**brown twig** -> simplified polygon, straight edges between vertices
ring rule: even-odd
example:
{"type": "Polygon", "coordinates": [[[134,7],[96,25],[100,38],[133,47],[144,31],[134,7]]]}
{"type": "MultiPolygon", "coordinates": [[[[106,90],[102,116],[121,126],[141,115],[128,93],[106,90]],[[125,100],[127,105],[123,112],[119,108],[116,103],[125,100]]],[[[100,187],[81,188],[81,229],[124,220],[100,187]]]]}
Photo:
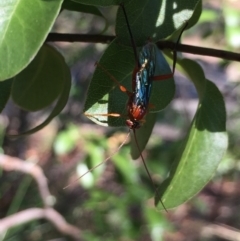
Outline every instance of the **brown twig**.
{"type": "Polygon", "coordinates": [[[52,208],[29,208],[29,209],[22,211],[19,212],[2,219],[0,219],[0,233],[4,233],[8,231],[8,229],[9,229],[15,226],[24,224],[25,223],[38,219],[40,219],[44,218],[51,222],[60,232],[66,235],[70,236],[76,240],[81,240],[80,237],[81,233],[79,229],[72,225],[68,224],[65,220],[57,211],[52,208]]]}
{"type": "MultiPolygon", "coordinates": [[[[220,58],[233,61],[240,61],[240,54],[238,53],[216,49],[210,48],[206,48],[188,45],[182,44],[178,44],[176,48],[178,52],[182,52],[187,53],[199,55],[208,56],[220,58]]],[[[169,49],[174,50],[176,44],[174,42],[166,41],[160,41],[156,43],[159,48],[162,49],[169,49]]]]}
{"type": "Polygon", "coordinates": [[[224,239],[232,241],[240,241],[240,230],[238,230],[228,226],[219,224],[211,224],[204,227],[201,232],[202,236],[207,237],[217,236],[224,239]]]}
{"type": "Polygon", "coordinates": [[[50,33],[47,37],[46,42],[81,42],[96,43],[100,43],[107,44],[114,40],[115,38],[115,36],[103,35],[99,35],[91,34],[93,35],[87,34],[70,34],[64,33],[66,34],[58,33],[50,33]]]}
{"type": "Polygon", "coordinates": [[[44,174],[42,170],[38,165],[24,161],[20,159],[13,157],[12,157],[5,155],[0,154],[0,166],[6,171],[18,171],[27,174],[31,175],[35,180],[37,182],[40,195],[45,207],[48,207],[53,206],[54,202],[53,203],[54,198],[50,193],[47,183],[47,179],[44,174]]]}
{"type": "MultiPolygon", "coordinates": [[[[177,50],[178,52],[182,52],[199,55],[215,57],[233,61],[240,61],[240,54],[238,53],[216,49],[210,48],[206,48],[188,45],[183,44],[179,44],[176,46],[175,42],[167,41],[159,41],[156,43],[160,50],[161,49],[166,49],[177,50]]],[[[79,42],[100,43],[107,44],[114,40],[116,36],[102,35],[96,35],[74,34],[66,34],[54,33],[50,33],[45,41],[50,42],[79,42]]]]}
{"type": "Polygon", "coordinates": [[[0,155],[0,166],[3,170],[8,171],[17,171],[25,173],[30,175],[34,178],[38,185],[39,192],[42,200],[44,204],[44,208],[30,208],[26,210],[19,212],[4,218],[0,219],[0,233],[5,233],[11,228],[15,226],[24,224],[24,223],[43,218],[47,219],[50,222],[62,233],[70,236],[76,240],[81,241],[81,231],[76,227],[67,223],[63,217],[55,210],[50,206],[53,206],[53,199],[48,187],[47,183],[47,179],[44,174],[42,170],[39,166],[35,164],[29,163],[20,159],[1,154],[0,155]]]}

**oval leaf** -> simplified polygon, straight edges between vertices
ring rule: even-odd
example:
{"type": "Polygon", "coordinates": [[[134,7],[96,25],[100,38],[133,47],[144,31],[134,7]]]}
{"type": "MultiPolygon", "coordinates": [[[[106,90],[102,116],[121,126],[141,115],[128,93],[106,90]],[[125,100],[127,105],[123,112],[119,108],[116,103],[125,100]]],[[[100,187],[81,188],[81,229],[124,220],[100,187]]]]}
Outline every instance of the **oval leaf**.
{"type": "Polygon", "coordinates": [[[166,208],[173,208],[183,203],[198,193],[208,182],[214,174],[226,150],[228,144],[228,140],[226,132],[226,114],[224,102],[222,95],[214,84],[206,79],[200,66],[193,61],[185,59],[180,61],[180,65],[191,78],[197,88],[200,100],[196,114],[192,123],[191,128],[182,147],[182,151],[174,163],[169,176],[159,188],[160,195],[155,197],[156,206],[159,203],[158,208],[162,209],[160,202],[159,204],[160,196],[166,208]]]}
{"type": "Polygon", "coordinates": [[[14,78],[11,95],[14,102],[22,108],[31,111],[35,111],[40,110],[50,105],[59,95],[62,91],[65,76],[63,76],[61,70],[63,63],[61,54],[52,47],[48,45],[44,45],[31,63],[20,73],[14,78]]]}
{"type": "Polygon", "coordinates": [[[0,80],[4,80],[16,75],[18,73],[28,65],[36,54],[50,31],[59,12],[63,0],[54,1],[32,0],[1,0],[0,3],[0,54],[1,58],[0,59],[0,80]]]}
{"type": "Polygon", "coordinates": [[[63,81],[62,89],[60,95],[54,108],[49,116],[44,122],[32,129],[24,132],[18,135],[8,135],[8,137],[18,137],[20,136],[32,134],[40,130],[44,127],[55,117],[62,111],[66,104],[67,103],[70,90],[71,86],[71,74],[69,68],[66,64],[63,57],[61,59],[61,65],[59,65],[59,67],[58,72],[61,74],[63,81]]]}
{"type": "MultiPolygon", "coordinates": [[[[175,4],[171,1],[162,1],[156,0],[140,1],[134,0],[136,1],[127,1],[124,4],[132,33],[137,46],[143,46],[149,38],[154,41],[154,42],[167,37],[175,31],[187,21],[193,14],[197,4],[201,0],[193,0],[191,1],[187,0],[175,1],[175,4]]],[[[125,18],[121,6],[119,9],[116,21],[116,34],[119,38],[121,43],[127,45],[131,45],[130,37],[128,31],[126,31],[127,27],[125,18]]]]}

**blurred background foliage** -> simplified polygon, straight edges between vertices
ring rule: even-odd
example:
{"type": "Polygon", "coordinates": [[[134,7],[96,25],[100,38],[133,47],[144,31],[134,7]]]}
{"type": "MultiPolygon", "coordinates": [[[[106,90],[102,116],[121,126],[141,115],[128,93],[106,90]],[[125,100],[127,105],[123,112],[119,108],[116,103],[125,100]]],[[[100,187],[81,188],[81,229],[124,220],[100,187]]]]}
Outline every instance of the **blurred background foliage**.
{"type": "MultiPolygon", "coordinates": [[[[63,113],[42,130],[31,136],[12,140],[4,137],[6,131],[16,130],[20,131],[35,125],[36,121],[47,115],[48,111],[29,114],[14,107],[10,102],[0,117],[0,125],[1,141],[5,154],[17,156],[27,161],[37,163],[42,167],[49,181],[50,192],[56,197],[56,208],[68,221],[81,229],[85,240],[97,241],[104,240],[108,241],[119,240],[126,241],[135,240],[170,241],[193,240],[238,240],[222,234],[210,226],[214,223],[218,223],[229,226],[229,230],[240,229],[240,195],[239,191],[240,175],[240,165],[238,161],[240,154],[239,144],[240,140],[239,100],[240,92],[238,85],[240,79],[239,70],[239,63],[213,58],[188,55],[198,61],[204,69],[206,76],[213,80],[224,94],[228,113],[229,148],[212,181],[193,199],[174,210],[159,213],[155,210],[153,202],[154,189],[140,160],[132,161],[130,157],[130,149],[128,143],[114,154],[118,147],[126,139],[127,129],[121,128],[109,128],[97,126],[82,116],[82,110],[86,91],[94,69],[94,64],[100,57],[106,47],[104,44],[64,43],[54,44],[65,57],[71,69],[73,81],[70,99],[63,113]],[[110,160],[78,180],[75,179],[110,156],[110,160]]],[[[158,120],[146,149],[143,153],[149,169],[156,183],[160,183],[166,176],[173,160],[178,154],[179,147],[196,109],[198,99],[194,87],[178,73],[174,76],[177,84],[176,98],[167,108],[158,115],[158,120]]],[[[240,3],[236,1],[208,1],[203,1],[204,10],[198,24],[183,35],[182,42],[187,44],[210,47],[238,52],[240,47],[240,3]]],[[[1,217],[29,207],[42,206],[35,182],[31,178],[15,172],[1,172],[0,201],[0,209],[1,217]]],[[[106,20],[93,15],[67,11],[62,11],[54,27],[52,32],[85,33],[99,34],[105,28],[106,20]]],[[[61,234],[46,220],[38,220],[10,230],[3,239],[7,241],[70,240],[61,234]]],[[[117,7],[100,9],[110,25],[105,34],[114,35],[114,23],[117,7]]]]}

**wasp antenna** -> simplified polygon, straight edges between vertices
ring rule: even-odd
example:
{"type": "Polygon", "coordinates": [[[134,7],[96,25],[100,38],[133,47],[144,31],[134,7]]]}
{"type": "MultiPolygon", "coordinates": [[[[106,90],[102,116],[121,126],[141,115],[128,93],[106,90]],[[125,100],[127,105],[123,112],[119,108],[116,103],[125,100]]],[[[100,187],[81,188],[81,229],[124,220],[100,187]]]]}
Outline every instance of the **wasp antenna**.
{"type": "Polygon", "coordinates": [[[102,162],[97,165],[86,172],[79,177],[74,181],[68,185],[63,188],[64,189],[68,188],[70,186],[77,181],[86,175],[94,170],[98,167],[105,163],[120,150],[124,144],[125,144],[129,137],[130,133],[131,132],[129,132],[124,140],[118,148],[107,158],[102,162]]]}
{"type": "Polygon", "coordinates": [[[126,12],[125,8],[123,3],[120,4],[120,5],[122,8],[126,21],[128,29],[130,36],[131,41],[134,53],[135,60],[138,65],[139,68],[140,66],[138,59],[136,44],[134,40],[130,26],[126,12]]]}
{"type": "Polygon", "coordinates": [[[177,57],[177,46],[179,43],[182,35],[184,31],[187,27],[188,26],[188,22],[186,20],[185,24],[182,29],[175,44],[175,47],[173,53],[173,71],[172,71],[174,75],[176,65],[177,57]]]}
{"type": "MultiPolygon", "coordinates": [[[[160,197],[159,193],[157,188],[153,181],[153,180],[148,169],[146,164],[145,159],[144,159],[139,146],[136,136],[136,131],[137,130],[133,129],[133,133],[135,142],[140,155],[141,159],[143,163],[148,176],[151,181],[156,193],[156,195],[160,197]]],[[[165,211],[168,212],[164,204],[163,205],[163,200],[162,202],[161,197],[160,200],[160,201],[165,211]]]]}

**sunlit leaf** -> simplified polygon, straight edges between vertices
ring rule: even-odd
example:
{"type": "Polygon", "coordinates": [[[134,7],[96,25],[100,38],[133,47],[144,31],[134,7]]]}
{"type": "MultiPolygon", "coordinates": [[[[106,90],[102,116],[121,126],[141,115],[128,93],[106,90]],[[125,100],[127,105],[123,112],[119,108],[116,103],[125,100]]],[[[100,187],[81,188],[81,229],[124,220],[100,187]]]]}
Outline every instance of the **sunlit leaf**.
{"type": "Polygon", "coordinates": [[[37,53],[51,29],[58,14],[63,0],[52,0],[48,1],[44,0],[1,0],[0,3],[0,74],[0,80],[4,80],[14,76],[27,66],[32,60],[37,53]]]}
{"type": "MultiPolygon", "coordinates": [[[[191,18],[198,2],[202,2],[198,0],[187,1],[189,0],[174,1],[174,3],[170,1],[149,0],[147,1],[126,1],[124,4],[132,33],[137,46],[141,46],[145,44],[149,39],[153,41],[157,41],[161,39],[165,38],[170,35],[191,18]]],[[[119,38],[121,42],[127,45],[131,45],[131,43],[128,31],[126,31],[127,28],[126,21],[121,8],[119,8],[116,23],[116,33],[119,38]]]]}
{"type": "Polygon", "coordinates": [[[79,141],[79,131],[77,127],[73,125],[71,125],[66,129],[65,129],[58,133],[58,134],[54,142],[54,143],[53,147],[56,154],[59,155],[64,155],[70,153],[76,146],[77,141],[79,141]]]}
{"type": "Polygon", "coordinates": [[[123,151],[121,155],[117,154],[112,157],[112,158],[117,169],[121,174],[126,183],[138,183],[139,181],[139,174],[137,171],[136,167],[133,162],[134,161],[128,160],[130,159],[125,157],[129,155],[128,150],[127,150],[128,152],[125,151],[124,154],[126,155],[123,155],[123,151]]]}

